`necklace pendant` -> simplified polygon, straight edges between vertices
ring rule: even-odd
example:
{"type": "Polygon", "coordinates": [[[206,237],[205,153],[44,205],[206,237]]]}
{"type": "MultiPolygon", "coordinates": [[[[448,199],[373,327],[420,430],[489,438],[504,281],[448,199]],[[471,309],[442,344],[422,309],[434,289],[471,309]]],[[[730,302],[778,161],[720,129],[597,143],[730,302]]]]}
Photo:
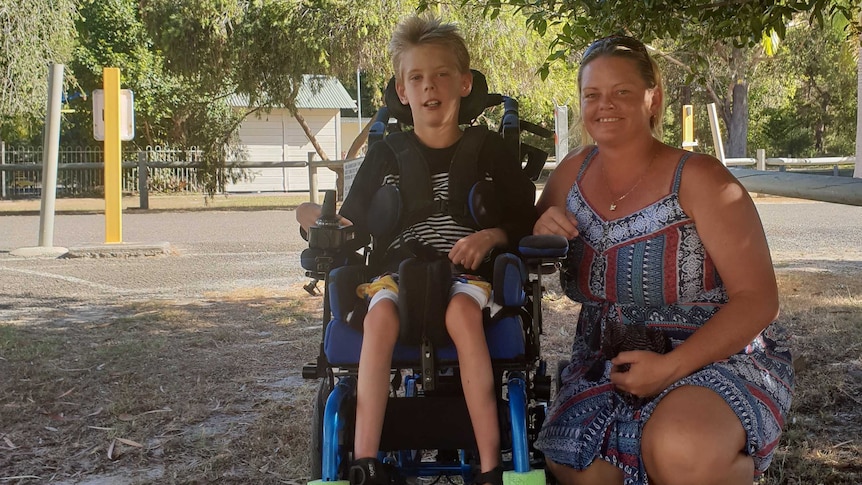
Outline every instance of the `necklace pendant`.
{"type": "Polygon", "coordinates": [[[610,211],[615,211],[617,206],[615,202],[613,204],[612,202],[609,208],[610,211]]]}

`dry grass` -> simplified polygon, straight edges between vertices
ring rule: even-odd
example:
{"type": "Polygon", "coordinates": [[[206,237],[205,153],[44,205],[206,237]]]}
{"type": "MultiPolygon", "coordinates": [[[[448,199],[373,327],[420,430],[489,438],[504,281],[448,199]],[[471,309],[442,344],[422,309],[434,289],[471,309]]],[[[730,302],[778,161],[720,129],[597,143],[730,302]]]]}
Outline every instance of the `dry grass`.
{"type": "MultiPolygon", "coordinates": [[[[45,308],[40,316],[0,323],[0,483],[76,483],[86,479],[88,484],[199,483],[301,483],[307,475],[311,405],[317,385],[299,378],[301,365],[316,356],[320,335],[320,297],[310,297],[298,288],[286,293],[258,290],[209,295],[201,301],[153,301],[87,306],[87,319],[71,313],[66,307],[45,308]]],[[[761,484],[862,484],[862,281],[853,273],[783,269],[779,273],[784,321],[793,333],[799,370],[792,412],[774,462],[761,484]]],[[[558,286],[550,280],[544,302],[546,313],[543,354],[553,369],[558,360],[567,358],[577,307],[560,294],[558,286]]]]}

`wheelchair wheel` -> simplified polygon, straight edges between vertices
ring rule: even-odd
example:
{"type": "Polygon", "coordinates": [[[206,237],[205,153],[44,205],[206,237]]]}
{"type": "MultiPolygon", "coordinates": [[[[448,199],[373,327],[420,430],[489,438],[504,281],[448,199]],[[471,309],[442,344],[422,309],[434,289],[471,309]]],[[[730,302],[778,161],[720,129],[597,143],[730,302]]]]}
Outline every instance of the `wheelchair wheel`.
{"type": "Polygon", "coordinates": [[[311,481],[322,478],[323,437],[323,423],[325,406],[328,398],[333,389],[332,380],[330,377],[323,377],[320,381],[316,398],[314,402],[312,418],[311,441],[310,459],[311,467],[310,473],[311,481]]]}

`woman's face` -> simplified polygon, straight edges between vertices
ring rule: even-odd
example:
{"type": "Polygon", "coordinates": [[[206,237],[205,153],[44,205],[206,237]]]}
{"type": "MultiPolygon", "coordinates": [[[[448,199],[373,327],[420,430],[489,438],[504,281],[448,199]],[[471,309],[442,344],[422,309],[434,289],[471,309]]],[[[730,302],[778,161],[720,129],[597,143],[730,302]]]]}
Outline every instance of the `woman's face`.
{"type": "Polygon", "coordinates": [[[603,56],[594,59],[581,69],[581,113],[586,130],[597,143],[625,142],[635,137],[644,135],[651,136],[650,119],[661,105],[661,94],[659,89],[649,88],[639,73],[635,61],[619,56],[603,56]]]}

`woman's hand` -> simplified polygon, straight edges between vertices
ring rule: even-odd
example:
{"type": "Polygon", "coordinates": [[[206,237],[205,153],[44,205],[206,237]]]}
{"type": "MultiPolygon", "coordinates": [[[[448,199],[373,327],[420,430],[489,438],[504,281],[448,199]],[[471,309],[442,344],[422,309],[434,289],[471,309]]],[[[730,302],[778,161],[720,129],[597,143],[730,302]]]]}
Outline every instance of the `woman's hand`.
{"type": "Polygon", "coordinates": [[[668,354],[661,354],[650,351],[625,351],[619,353],[611,362],[613,366],[610,375],[610,380],[619,390],[624,391],[639,397],[649,397],[657,395],[676,381],[674,365],[672,359],[668,358],[668,354]],[[627,366],[628,370],[622,371],[627,366]]]}
{"type": "Polygon", "coordinates": [[[470,270],[476,270],[489,254],[494,247],[505,245],[506,241],[506,237],[505,232],[498,228],[492,228],[479,231],[463,238],[456,242],[448,255],[451,262],[470,270]]]}
{"type": "Polygon", "coordinates": [[[534,226],[533,233],[537,235],[545,234],[560,235],[565,237],[569,240],[573,239],[578,235],[577,224],[577,220],[573,214],[562,207],[556,206],[552,206],[547,208],[539,218],[534,226]]]}

